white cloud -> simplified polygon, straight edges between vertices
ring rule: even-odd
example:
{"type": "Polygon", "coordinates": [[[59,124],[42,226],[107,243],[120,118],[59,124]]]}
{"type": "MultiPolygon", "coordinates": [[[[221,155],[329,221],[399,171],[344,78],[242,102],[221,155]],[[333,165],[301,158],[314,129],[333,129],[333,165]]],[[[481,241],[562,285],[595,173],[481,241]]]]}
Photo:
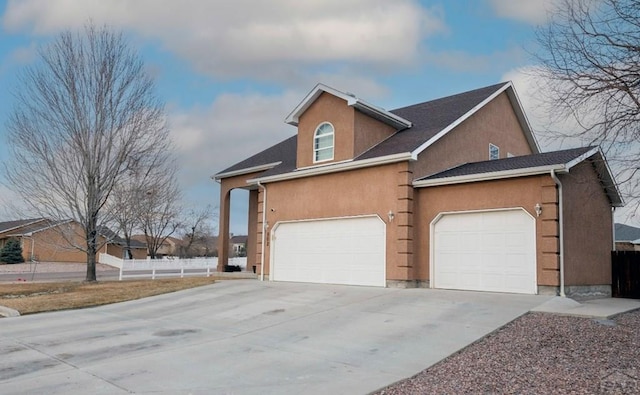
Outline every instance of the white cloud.
{"type": "Polygon", "coordinates": [[[588,143],[575,135],[582,130],[575,119],[563,116],[553,109],[548,100],[552,93],[545,88],[547,84],[536,66],[527,66],[508,71],[502,77],[503,81],[512,81],[516,89],[519,98],[540,145],[541,150],[548,151],[582,146],[588,143]]]}
{"type": "Polygon", "coordinates": [[[171,131],[183,170],[182,181],[186,186],[207,179],[212,175],[296,133],[295,128],[285,124],[283,120],[289,112],[301,99],[302,95],[289,93],[271,96],[254,93],[252,94],[221,94],[207,108],[197,108],[186,111],[182,110],[170,114],[171,131]]]}
{"type": "Polygon", "coordinates": [[[520,63],[517,61],[525,59],[525,51],[520,47],[513,46],[507,49],[483,54],[472,54],[464,51],[450,50],[438,52],[433,52],[426,55],[426,62],[432,64],[436,65],[444,69],[466,73],[471,72],[485,72],[493,70],[496,64],[520,63]]]}
{"type": "Polygon", "coordinates": [[[65,28],[82,26],[90,18],[97,24],[105,23],[133,31],[143,36],[159,40],[165,48],[186,58],[200,71],[214,75],[235,77],[251,74],[258,78],[281,80],[301,66],[334,63],[354,62],[373,67],[381,67],[410,63],[418,54],[421,41],[427,36],[445,28],[437,12],[424,8],[415,0],[400,0],[391,2],[386,0],[321,0],[299,1],[283,0],[264,2],[249,0],[227,1],[189,0],[158,3],[154,0],[47,0],[9,1],[3,19],[3,26],[10,31],[28,30],[36,34],[49,34],[65,28]]]}
{"type": "Polygon", "coordinates": [[[554,8],[558,5],[561,0],[489,0],[489,2],[498,16],[520,21],[534,25],[539,24],[544,24],[548,19],[554,8]]]}

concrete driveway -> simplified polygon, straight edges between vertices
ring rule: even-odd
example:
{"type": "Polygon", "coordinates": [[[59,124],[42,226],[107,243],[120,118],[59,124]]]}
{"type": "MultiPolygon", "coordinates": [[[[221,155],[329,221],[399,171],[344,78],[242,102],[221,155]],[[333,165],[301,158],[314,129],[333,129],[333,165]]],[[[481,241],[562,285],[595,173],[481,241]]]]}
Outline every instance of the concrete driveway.
{"type": "Polygon", "coordinates": [[[96,308],[0,319],[0,386],[2,394],[117,394],[121,393],[186,394],[364,394],[414,374],[489,333],[545,301],[551,297],[417,289],[392,289],[236,280],[141,300],[96,308]]]}

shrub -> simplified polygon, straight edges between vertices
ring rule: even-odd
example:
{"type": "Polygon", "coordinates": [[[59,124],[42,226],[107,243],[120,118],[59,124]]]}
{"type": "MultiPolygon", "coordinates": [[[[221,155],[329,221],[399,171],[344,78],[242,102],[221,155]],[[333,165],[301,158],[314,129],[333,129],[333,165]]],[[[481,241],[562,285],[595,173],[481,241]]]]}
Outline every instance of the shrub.
{"type": "Polygon", "coordinates": [[[0,262],[10,264],[21,263],[25,261],[22,255],[22,248],[19,240],[15,239],[9,239],[6,244],[0,251],[0,262]]]}

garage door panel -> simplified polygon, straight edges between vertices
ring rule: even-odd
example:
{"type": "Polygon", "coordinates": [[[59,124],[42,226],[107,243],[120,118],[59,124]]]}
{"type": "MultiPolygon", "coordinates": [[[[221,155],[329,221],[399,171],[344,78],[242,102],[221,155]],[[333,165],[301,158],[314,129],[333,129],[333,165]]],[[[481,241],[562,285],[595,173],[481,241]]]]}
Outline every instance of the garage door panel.
{"type": "Polygon", "coordinates": [[[522,210],[507,210],[486,212],[451,214],[443,215],[434,226],[434,287],[441,288],[502,292],[536,293],[535,272],[535,220],[522,210]]]}
{"type": "Polygon", "coordinates": [[[284,223],[277,225],[273,235],[272,278],[277,281],[286,281],[343,284],[385,286],[385,224],[377,217],[351,218],[284,223]]]}

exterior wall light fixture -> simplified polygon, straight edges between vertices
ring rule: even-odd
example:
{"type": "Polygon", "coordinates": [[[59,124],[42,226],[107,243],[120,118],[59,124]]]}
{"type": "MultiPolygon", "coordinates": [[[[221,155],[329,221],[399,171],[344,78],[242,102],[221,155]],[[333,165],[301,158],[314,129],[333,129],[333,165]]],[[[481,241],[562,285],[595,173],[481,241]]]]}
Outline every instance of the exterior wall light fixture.
{"type": "Polygon", "coordinates": [[[391,210],[388,212],[388,216],[389,222],[393,221],[394,217],[395,219],[395,215],[391,210]]]}
{"type": "Polygon", "coordinates": [[[542,213],[542,207],[540,203],[536,203],[535,208],[534,206],[535,212],[538,218],[542,213]]]}

